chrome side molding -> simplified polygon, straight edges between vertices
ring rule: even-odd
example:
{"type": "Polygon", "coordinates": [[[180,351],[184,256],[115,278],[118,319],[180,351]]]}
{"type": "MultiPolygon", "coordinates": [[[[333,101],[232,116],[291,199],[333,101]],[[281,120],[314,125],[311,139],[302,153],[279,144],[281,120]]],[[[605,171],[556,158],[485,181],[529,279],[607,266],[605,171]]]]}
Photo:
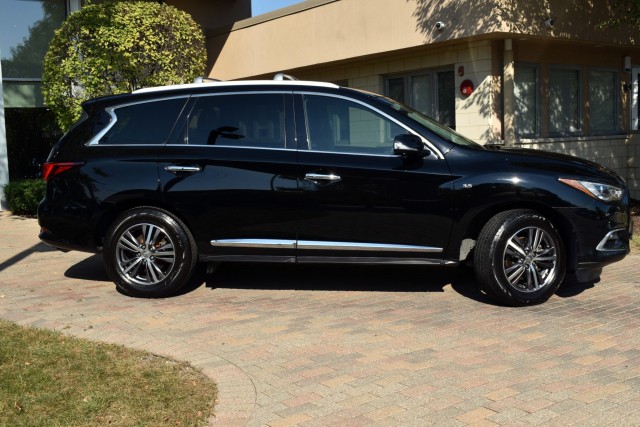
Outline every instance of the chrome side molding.
{"type": "Polygon", "coordinates": [[[222,239],[220,240],[212,240],[211,245],[215,247],[258,248],[293,249],[318,250],[357,251],[386,252],[409,252],[432,253],[439,253],[443,252],[443,248],[430,247],[426,246],[402,245],[371,243],[343,242],[295,240],[265,239],[222,239]]]}
{"type": "Polygon", "coordinates": [[[291,249],[296,249],[296,241],[294,240],[261,239],[223,239],[221,240],[213,240],[210,242],[212,246],[216,247],[257,248],[268,248],[291,249]]]}

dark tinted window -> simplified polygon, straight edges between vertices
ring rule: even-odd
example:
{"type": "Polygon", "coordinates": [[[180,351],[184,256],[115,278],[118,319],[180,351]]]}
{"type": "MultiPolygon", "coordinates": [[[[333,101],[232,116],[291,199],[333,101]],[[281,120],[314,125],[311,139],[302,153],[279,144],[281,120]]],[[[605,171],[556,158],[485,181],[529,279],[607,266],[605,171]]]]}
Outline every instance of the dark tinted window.
{"type": "Polygon", "coordinates": [[[355,153],[389,155],[393,154],[393,141],[395,136],[408,132],[393,121],[362,105],[345,99],[323,96],[307,95],[304,102],[308,131],[309,149],[320,151],[333,151],[355,153]]]}
{"type": "Polygon", "coordinates": [[[188,118],[186,143],[194,145],[210,145],[256,147],[285,148],[286,143],[285,132],[285,118],[284,95],[278,94],[253,94],[239,95],[204,96],[198,99],[188,118]]]}
{"type": "Polygon", "coordinates": [[[185,103],[188,98],[173,99],[148,102],[115,108],[114,113],[117,118],[116,122],[100,140],[100,144],[164,144],[170,133],[185,103]]]}

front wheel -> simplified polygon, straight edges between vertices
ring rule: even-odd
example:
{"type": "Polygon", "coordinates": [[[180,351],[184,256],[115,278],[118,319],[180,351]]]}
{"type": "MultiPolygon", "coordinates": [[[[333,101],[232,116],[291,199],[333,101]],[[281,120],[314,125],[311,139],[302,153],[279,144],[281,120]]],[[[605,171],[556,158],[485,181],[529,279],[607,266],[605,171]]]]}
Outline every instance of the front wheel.
{"type": "Polygon", "coordinates": [[[166,211],[154,208],[136,208],[124,213],[114,221],[105,238],[103,258],[107,273],[121,291],[129,296],[148,297],[163,297],[173,294],[185,285],[191,276],[196,260],[196,246],[193,238],[184,224],[166,211]]]}
{"type": "Polygon", "coordinates": [[[566,256],[563,242],[553,224],[535,211],[527,210],[511,210],[497,214],[485,226],[479,235],[475,249],[474,262],[477,279],[481,288],[490,296],[504,304],[512,306],[518,306],[538,304],[546,301],[555,293],[563,280],[566,268],[566,256]]]}

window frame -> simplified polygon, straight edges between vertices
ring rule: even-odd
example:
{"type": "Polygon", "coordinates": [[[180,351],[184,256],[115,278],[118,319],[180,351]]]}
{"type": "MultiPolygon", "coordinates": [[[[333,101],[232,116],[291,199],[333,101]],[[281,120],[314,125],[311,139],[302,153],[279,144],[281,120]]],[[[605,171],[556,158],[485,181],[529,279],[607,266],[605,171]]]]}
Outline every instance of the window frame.
{"type": "Polygon", "coordinates": [[[631,71],[631,77],[630,81],[631,85],[629,92],[630,100],[630,120],[629,127],[630,131],[639,131],[640,129],[640,66],[634,66],[631,71]]]}

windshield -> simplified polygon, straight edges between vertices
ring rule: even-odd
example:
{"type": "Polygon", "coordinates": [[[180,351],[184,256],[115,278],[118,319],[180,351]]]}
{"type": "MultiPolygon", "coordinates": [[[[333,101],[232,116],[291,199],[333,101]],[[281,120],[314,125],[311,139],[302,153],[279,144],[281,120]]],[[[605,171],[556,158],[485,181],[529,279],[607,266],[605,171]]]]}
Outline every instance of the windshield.
{"type": "Polygon", "coordinates": [[[361,92],[365,93],[380,102],[390,107],[413,120],[445,139],[459,145],[470,146],[476,148],[481,148],[483,146],[461,135],[450,128],[441,124],[438,122],[409,107],[389,98],[371,92],[361,91],[361,92]]]}

